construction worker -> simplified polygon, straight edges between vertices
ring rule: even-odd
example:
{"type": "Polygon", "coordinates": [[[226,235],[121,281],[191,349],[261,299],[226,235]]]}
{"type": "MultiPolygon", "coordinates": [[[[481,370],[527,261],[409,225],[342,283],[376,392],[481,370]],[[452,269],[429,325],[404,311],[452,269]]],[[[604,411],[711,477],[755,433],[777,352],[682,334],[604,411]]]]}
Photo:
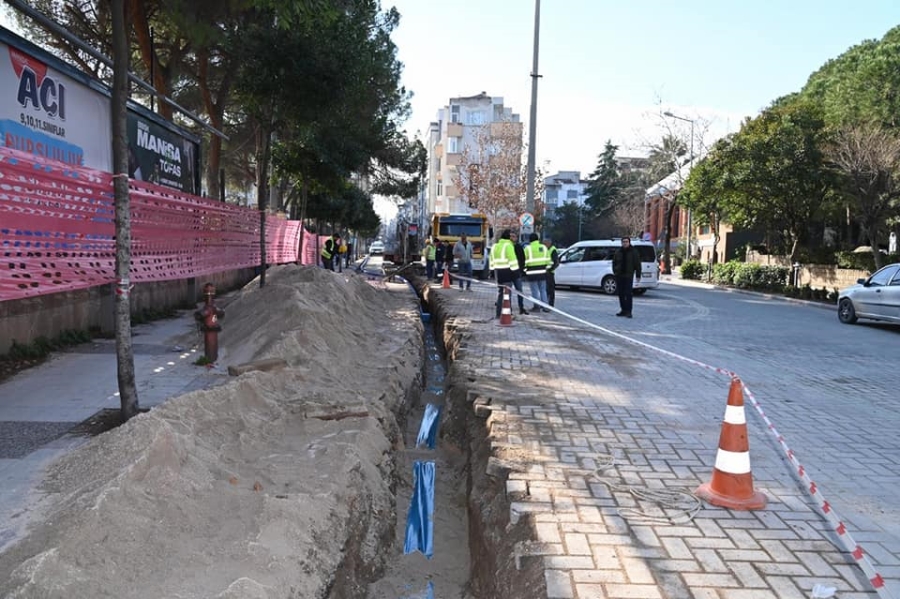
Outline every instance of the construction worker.
{"type": "MultiPolygon", "coordinates": [[[[490,262],[493,266],[496,280],[498,285],[498,295],[496,303],[496,317],[500,318],[503,302],[504,288],[520,280],[520,270],[515,248],[511,240],[511,232],[508,228],[501,233],[500,238],[491,250],[490,262]]],[[[519,293],[520,312],[525,314],[522,297],[519,293]]]]}
{"type": "Polygon", "coordinates": [[[334,271],[334,263],[333,265],[334,256],[337,250],[337,241],[339,237],[338,233],[334,233],[326,240],[320,253],[322,260],[323,268],[334,271]]]}
{"type": "Polygon", "coordinates": [[[436,254],[436,249],[433,244],[431,238],[427,238],[424,253],[426,261],[426,277],[429,281],[433,278],[436,254]]]}
{"type": "Polygon", "coordinates": [[[544,244],[548,249],[551,260],[551,265],[547,268],[546,279],[547,296],[549,305],[555,307],[555,271],[560,262],[558,249],[553,244],[551,238],[545,238],[544,244]]]}
{"type": "MultiPolygon", "coordinates": [[[[529,284],[532,299],[548,304],[546,281],[546,273],[551,261],[547,247],[540,242],[538,233],[531,233],[529,237],[529,244],[524,248],[525,262],[525,277],[529,284]]],[[[551,312],[548,308],[532,303],[532,311],[538,311],[551,312]]]]}

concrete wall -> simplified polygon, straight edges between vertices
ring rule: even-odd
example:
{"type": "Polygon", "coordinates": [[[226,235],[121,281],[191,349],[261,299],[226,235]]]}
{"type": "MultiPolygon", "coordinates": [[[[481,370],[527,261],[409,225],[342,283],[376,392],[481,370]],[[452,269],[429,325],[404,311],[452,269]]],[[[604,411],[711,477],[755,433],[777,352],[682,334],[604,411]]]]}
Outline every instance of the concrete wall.
{"type": "MultiPolygon", "coordinates": [[[[105,285],[100,287],[0,302],[0,356],[8,352],[14,340],[21,344],[29,344],[39,337],[56,338],[63,330],[91,330],[110,335],[115,331],[114,313],[115,309],[113,285],[105,285]]],[[[131,313],[136,314],[150,309],[159,310],[192,306],[203,300],[202,287],[206,282],[214,283],[219,293],[242,286],[254,278],[254,268],[216,273],[200,278],[137,284],[132,291],[131,302],[131,313]]]]}
{"type": "MultiPolygon", "coordinates": [[[[844,269],[839,268],[835,265],[801,265],[799,281],[800,286],[810,285],[811,287],[819,289],[824,287],[830,291],[835,288],[840,289],[855,284],[859,278],[867,278],[870,273],[864,270],[844,269]]],[[[781,266],[791,268],[791,263],[789,257],[764,255],[751,251],[747,255],[747,262],[753,262],[764,265],[781,266]]]]}

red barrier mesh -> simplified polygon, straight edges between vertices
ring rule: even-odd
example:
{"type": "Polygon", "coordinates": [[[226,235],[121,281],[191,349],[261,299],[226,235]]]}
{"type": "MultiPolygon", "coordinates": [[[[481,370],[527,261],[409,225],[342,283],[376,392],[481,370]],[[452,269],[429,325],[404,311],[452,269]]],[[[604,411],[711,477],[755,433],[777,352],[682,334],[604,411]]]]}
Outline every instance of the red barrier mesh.
{"type": "MultiPolygon", "coordinates": [[[[113,282],[115,278],[115,214],[111,174],[47,161],[6,148],[0,148],[0,301],[85,288],[113,282]]],[[[161,281],[201,276],[216,272],[259,265],[259,212],[181,193],[171,189],[139,181],[131,181],[132,255],[131,282],[161,281]]],[[[299,222],[266,215],[267,261],[272,264],[298,261],[301,230],[299,222]]]]}

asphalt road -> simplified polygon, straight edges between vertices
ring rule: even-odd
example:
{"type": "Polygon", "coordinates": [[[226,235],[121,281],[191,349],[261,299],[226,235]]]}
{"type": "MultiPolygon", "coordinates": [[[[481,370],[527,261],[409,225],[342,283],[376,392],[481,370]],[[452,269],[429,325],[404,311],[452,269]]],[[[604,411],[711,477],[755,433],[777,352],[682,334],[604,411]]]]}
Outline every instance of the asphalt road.
{"type": "MultiPolygon", "coordinates": [[[[635,299],[634,320],[608,318],[618,310],[617,299],[598,292],[557,290],[557,307],[593,323],[607,323],[646,343],[710,365],[735,371],[751,389],[764,410],[827,499],[852,507],[879,524],[886,532],[900,537],[900,406],[900,326],[873,324],[844,325],[837,320],[836,307],[828,309],[755,295],[662,283],[660,288],[635,299]]],[[[756,417],[748,404],[748,419],[756,417]]]]}

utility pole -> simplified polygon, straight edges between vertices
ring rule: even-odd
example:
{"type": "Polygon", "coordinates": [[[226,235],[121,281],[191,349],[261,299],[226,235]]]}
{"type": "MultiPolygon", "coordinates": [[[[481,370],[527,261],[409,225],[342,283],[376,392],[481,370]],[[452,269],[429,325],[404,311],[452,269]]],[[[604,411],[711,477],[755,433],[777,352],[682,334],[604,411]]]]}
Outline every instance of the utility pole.
{"type": "Polygon", "coordinates": [[[533,53],[533,63],[531,75],[532,81],[529,133],[526,190],[526,212],[533,213],[535,209],[535,202],[534,193],[535,189],[536,135],[537,102],[538,70],[539,44],[540,18],[540,0],[535,0],[535,13],[533,53]]]}

